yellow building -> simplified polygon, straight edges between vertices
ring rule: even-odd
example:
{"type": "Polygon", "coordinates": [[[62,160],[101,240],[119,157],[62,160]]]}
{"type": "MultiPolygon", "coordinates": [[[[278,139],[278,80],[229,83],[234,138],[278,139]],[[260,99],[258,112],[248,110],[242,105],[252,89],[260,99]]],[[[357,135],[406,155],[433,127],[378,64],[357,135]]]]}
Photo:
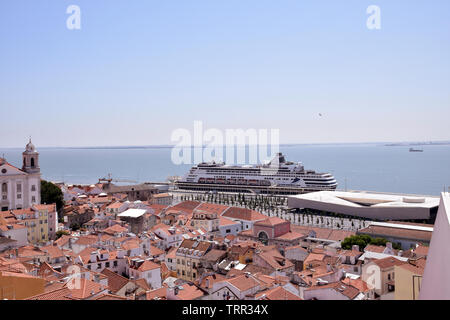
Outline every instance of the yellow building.
{"type": "Polygon", "coordinates": [[[202,212],[201,210],[200,212],[196,212],[194,213],[192,218],[191,219],[191,226],[195,228],[195,229],[202,228],[209,232],[213,232],[219,230],[220,221],[216,213],[202,212]]]}
{"type": "Polygon", "coordinates": [[[198,271],[200,260],[209,250],[211,247],[211,243],[204,241],[198,241],[189,239],[185,239],[178,248],[176,252],[176,261],[177,277],[189,281],[194,281],[199,277],[198,271]]]}
{"type": "Polygon", "coordinates": [[[48,210],[34,210],[31,208],[27,208],[29,209],[13,210],[12,213],[16,218],[16,219],[22,221],[27,228],[28,243],[33,244],[44,244],[49,241],[48,228],[48,210]]]}
{"type": "Polygon", "coordinates": [[[39,240],[38,242],[43,243],[47,243],[49,240],[49,236],[48,232],[49,228],[48,223],[49,219],[48,214],[48,209],[43,207],[41,208],[38,209],[40,210],[36,210],[36,215],[39,223],[38,227],[36,231],[37,233],[36,235],[39,240]]]}
{"type": "Polygon", "coordinates": [[[419,265],[415,265],[408,263],[410,264],[406,264],[395,266],[395,300],[419,300],[419,293],[421,285],[423,273],[424,273],[424,267],[419,265]]]}
{"type": "Polygon", "coordinates": [[[253,254],[258,245],[258,243],[250,241],[246,241],[248,242],[241,242],[234,244],[231,248],[231,254],[234,260],[239,260],[239,263],[243,264],[247,264],[253,260],[253,254]]]}

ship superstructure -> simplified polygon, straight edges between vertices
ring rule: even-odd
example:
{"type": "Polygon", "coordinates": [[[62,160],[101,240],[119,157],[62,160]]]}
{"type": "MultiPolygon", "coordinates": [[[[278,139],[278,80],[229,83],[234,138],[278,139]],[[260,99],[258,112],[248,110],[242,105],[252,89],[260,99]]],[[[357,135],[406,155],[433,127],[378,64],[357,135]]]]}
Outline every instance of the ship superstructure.
{"type": "Polygon", "coordinates": [[[293,162],[287,161],[282,153],[277,153],[275,157],[269,162],[265,164],[240,166],[236,165],[227,165],[223,162],[204,162],[192,167],[188,173],[178,182],[179,186],[195,185],[204,186],[212,185],[217,186],[230,186],[266,188],[286,188],[307,189],[308,191],[321,190],[335,190],[338,185],[333,175],[329,173],[319,173],[312,170],[305,170],[301,162],[293,162]]]}

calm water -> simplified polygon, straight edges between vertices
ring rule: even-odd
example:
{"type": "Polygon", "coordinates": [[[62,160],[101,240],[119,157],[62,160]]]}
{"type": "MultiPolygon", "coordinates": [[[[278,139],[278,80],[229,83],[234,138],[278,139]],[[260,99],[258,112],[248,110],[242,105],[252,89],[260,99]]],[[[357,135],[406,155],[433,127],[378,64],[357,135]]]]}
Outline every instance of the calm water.
{"type": "MultiPolygon", "coordinates": [[[[302,161],[306,169],[329,172],[335,176],[339,184],[339,189],[352,189],[432,195],[437,195],[443,190],[444,186],[450,186],[450,146],[423,146],[424,152],[420,153],[412,153],[408,151],[409,147],[402,146],[392,147],[371,144],[359,145],[306,145],[284,146],[279,148],[286,156],[289,161],[302,161]]],[[[107,149],[74,149],[38,148],[40,155],[40,164],[43,178],[53,181],[64,181],[70,183],[88,184],[97,182],[99,178],[111,173],[113,178],[133,180],[138,182],[153,181],[165,181],[168,176],[175,175],[184,175],[191,165],[176,165],[171,162],[171,148],[107,149]]],[[[0,154],[4,154],[7,160],[14,165],[21,166],[21,155],[22,149],[0,149],[0,154]]]]}

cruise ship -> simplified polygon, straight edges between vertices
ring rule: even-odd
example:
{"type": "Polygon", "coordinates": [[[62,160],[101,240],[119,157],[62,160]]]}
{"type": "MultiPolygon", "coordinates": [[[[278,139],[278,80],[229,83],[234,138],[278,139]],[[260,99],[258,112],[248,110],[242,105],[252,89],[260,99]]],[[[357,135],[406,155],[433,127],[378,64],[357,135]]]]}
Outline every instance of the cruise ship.
{"type": "Polygon", "coordinates": [[[275,157],[266,164],[237,166],[238,165],[227,165],[223,162],[204,162],[192,167],[188,173],[181,179],[176,184],[179,189],[201,190],[206,191],[210,190],[223,191],[243,191],[256,190],[260,191],[269,190],[277,190],[281,191],[272,193],[296,193],[327,190],[335,190],[338,185],[333,175],[329,173],[320,173],[310,170],[305,170],[301,162],[294,162],[286,161],[285,156],[281,153],[277,153],[275,157]]]}

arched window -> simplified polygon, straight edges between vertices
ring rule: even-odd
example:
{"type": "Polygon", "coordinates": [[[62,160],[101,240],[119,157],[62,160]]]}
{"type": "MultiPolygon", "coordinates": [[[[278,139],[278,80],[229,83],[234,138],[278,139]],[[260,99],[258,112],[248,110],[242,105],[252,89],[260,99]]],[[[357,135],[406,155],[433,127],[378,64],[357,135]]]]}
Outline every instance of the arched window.
{"type": "Polygon", "coordinates": [[[2,193],[7,193],[8,192],[8,188],[7,183],[3,183],[2,186],[2,193]]]}
{"type": "Polygon", "coordinates": [[[262,231],[258,234],[258,240],[264,244],[265,245],[269,244],[268,243],[268,236],[266,232],[262,231]]]}
{"type": "Polygon", "coordinates": [[[31,158],[31,167],[34,167],[35,165],[35,163],[34,158],[31,158]]]}

